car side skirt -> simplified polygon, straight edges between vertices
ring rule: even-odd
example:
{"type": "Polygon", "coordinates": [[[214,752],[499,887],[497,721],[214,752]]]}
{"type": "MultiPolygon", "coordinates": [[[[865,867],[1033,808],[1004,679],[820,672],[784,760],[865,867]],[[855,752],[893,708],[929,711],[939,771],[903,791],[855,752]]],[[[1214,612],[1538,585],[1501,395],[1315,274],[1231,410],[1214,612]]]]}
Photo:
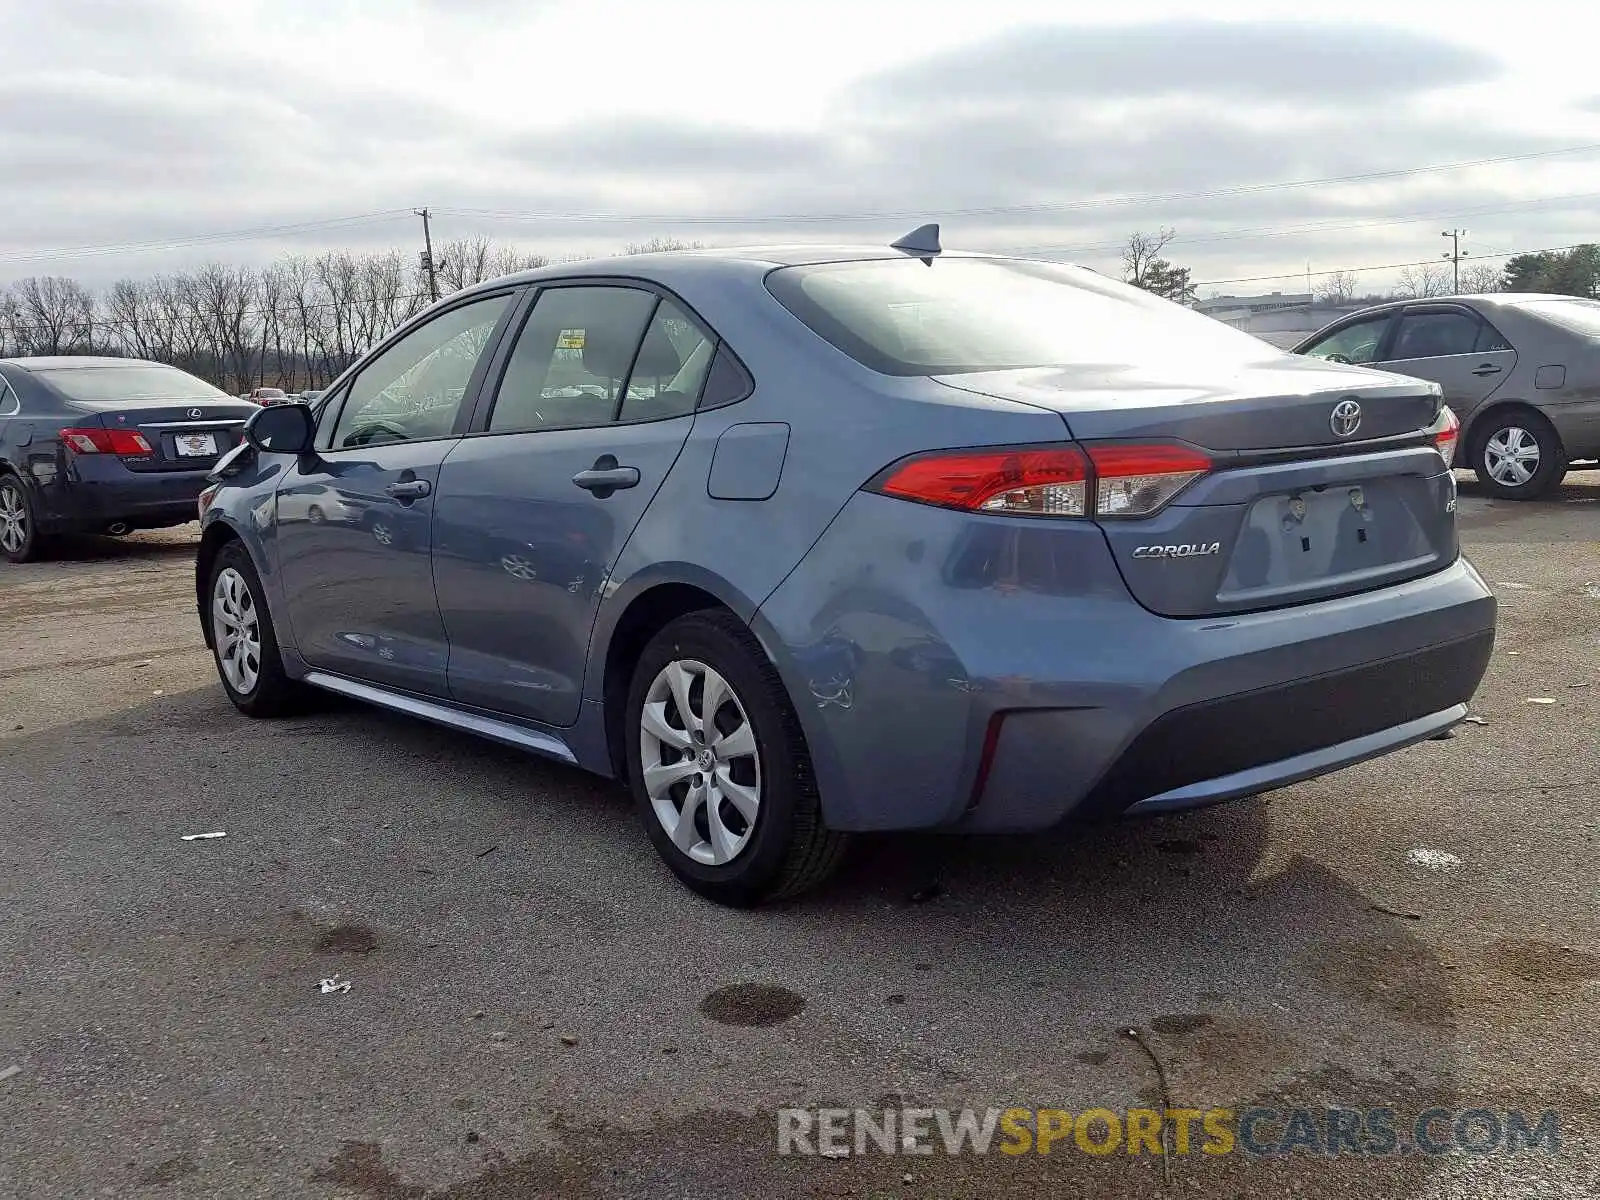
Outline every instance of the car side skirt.
{"type": "Polygon", "coordinates": [[[532,729],[486,715],[312,669],[302,677],[302,682],[338,694],[373,704],[451,728],[471,733],[567,763],[577,765],[578,757],[564,740],[550,733],[532,729]]]}

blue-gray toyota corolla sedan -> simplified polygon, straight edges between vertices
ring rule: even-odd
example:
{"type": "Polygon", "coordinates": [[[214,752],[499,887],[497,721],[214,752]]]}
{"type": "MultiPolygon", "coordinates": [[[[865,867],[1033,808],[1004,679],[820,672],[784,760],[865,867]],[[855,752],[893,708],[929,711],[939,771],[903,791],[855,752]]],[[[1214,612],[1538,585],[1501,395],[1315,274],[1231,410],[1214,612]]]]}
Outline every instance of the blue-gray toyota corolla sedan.
{"type": "Polygon", "coordinates": [[[197,604],[228,697],[251,717],[285,713],[311,687],[347,695],[626,779],[651,840],[683,883],[718,902],[745,905],[798,892],[826,876],[852,832],[878,830],[1029,831],[1080,818],[1170,811],[1266,791],[1385,753],[1443,732],[1463,717],[1493,649],[1496,601],[1457,547],[1453,420],[1436,384],[1298,357],[1081,267],[943,252],[927,226],[891,248],[804,247],[644,256],[546,268],[473,287],[431,307],[353,365],[318,402],[261,409],[203,497],[197,604]]]}

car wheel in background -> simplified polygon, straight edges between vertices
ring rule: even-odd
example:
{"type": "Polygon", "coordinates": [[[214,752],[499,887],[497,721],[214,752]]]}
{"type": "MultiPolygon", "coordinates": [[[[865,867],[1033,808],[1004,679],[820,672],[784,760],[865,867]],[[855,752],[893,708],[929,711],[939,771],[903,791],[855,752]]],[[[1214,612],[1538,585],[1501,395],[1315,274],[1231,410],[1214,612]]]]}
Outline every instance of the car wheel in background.
{"type": "Polygon", "coordinates": [[[1558,485],[1565,476],[1567,465],[1565,452],[1556,430],[1542,414],[1522,409],[1510,409],[1490,416],[1474,433],[1471,463],[1478,480],[1491,495],[1504,499],[1529,500],[1542,496],[1558,485]]]}
{"type": "Polygon", "coordinates": [[[730,613],[709,611],[687,615],[670,624],[647,645],[635,669],[626,710],[628,781],[641,819],[656,849],[681,881],[703,897],[742,908],[795,895],[821,883],[840,862],[848,838],[824,826],[809,756],[797,717],[774,668],[749,630],[730,613]]]}
{"type": "Polygon", "coordinates": [[[43,539],[37,528],[31,501],[26,488],[14,475],[0,475],[0,554],[12,563],[26,563],[38,557],[42,547],[43,539]]]}
{"type": "Polygon", "coordinates": [[[298,709],[303,687],[285,675],[260,578],[243,544],[232,540],[218,552],[213,563],[208,592],[208,610],[214,654],[222,684],[237,709],[252,717],[275,717],[298,709]]]}

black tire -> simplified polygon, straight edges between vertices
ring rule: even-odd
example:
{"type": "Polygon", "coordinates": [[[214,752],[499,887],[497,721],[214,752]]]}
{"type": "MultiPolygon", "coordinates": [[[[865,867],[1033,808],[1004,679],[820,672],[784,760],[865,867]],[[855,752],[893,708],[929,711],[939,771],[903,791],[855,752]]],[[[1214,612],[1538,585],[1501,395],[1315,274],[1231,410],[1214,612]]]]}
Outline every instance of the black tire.
{"type": "Polygon", "coordinates": [[[12,549],[0,541],[0,555],[10,562],[20,564],[34,561],[41,557],[45,546],[46,538],[39,530],[32,499],[26,486],[17,476],[7,473],[0,473],[0,495],[8,502],[0,505],[0,510],[15,505],[22,513],[22,539],[20,544],[12,549]]]}
{"type": "Polygon", "coordinates": [[[625,729],[628,781],[638,814],[655,848],[680,881],[700,895],[719,904],[743,908],[795,896],[822,883],[841,862],[849,838],[825,827],[806,743],[797,718],[777,672],[748,628],[729,612],[708,609],[677,619],[649,642],[636,665],[627,700],[625,729]],[[645,787],[641,734],[645,703],[653,683],[669,663],[690,659],[713,669],[726,681],[750,723],[761,766],[759,809],[742,850],[721,866],[698,861],[673,843],[645,787]]]}
{"type": "Polygon", "coordinates": [[[293,714],[304,709],[305,687],[285,675],[263,586],[247,550],[238,540],[225,543],[215,556],[207,583],[206,613],[219,679],[232,702],[239,711],[252,718],[271,718],[293,714]],[[247,690],[241,690],[229,677],[223,663],[223,640],[216,610],[217,581],[229,570],[236,572],[248,589],[258,628],[259,653],[255,680],[247,690]]]}
{"type": "Polygon", "coordinates": [[[1470,464],[1485,491],[1496,498],[1512,500],[1534,500],[1542,497],[1559,485],[1567,472],[1568,460],[1558,433],[1543,415],[1528,409],[1510,408],[1489,415],[1483,424],[1473,431],[1470,464]],[[1516,430],[1531,438],[1538,451],[1537,467],[1525,483],[1505,482],[1494,477],[1490,460],[1492,453],[1491,444],[1500,439],[1517,437],[1516,430]]]}

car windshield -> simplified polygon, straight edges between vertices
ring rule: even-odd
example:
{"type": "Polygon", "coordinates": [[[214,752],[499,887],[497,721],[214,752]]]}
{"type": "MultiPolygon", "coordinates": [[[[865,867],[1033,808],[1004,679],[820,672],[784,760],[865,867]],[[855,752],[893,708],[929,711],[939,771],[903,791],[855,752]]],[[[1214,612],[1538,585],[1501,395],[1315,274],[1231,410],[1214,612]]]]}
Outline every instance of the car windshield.
{"type": "Polygon", "coordinates": [[[1600,338],[1600,301],[1581,299],[1564,300],[1532,301],[1522,306],[1531,314],[1567,330],[1594,338],[1600,338]]]}
{"type": "Polygon", "coordinates": [[[230,399],[225,393],[195,377],[175,368],[158,365],[103,366],[35,369],[33,373],[72,400],[96,402],[167,400],[207,400],[230,399]]]}
{"type": "Polygon", "coordinates": [[[947,259],[926,263],[911,258],[821,264],[778,269],[768,276],[767,287],[781,303],[824,339],[870,368],[891,375],[929,375],[1063,365],[1124,364],[1145,360],[1153,354],[1188,361],[1239,365],[1282,357],[1279,349],[1203,315],[1082,268],[1021,260],[947,259]]]}

